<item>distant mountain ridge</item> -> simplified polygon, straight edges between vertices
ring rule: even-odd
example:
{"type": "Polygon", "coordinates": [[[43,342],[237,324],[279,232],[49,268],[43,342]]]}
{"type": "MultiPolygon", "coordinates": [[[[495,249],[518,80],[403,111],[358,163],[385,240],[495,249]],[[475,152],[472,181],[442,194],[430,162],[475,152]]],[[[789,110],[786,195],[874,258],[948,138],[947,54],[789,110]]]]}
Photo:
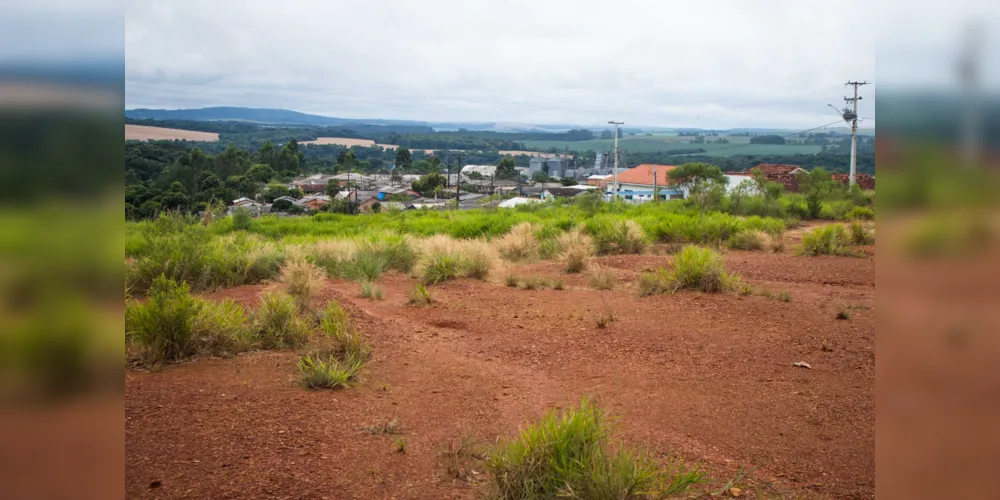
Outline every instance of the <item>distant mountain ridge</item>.
{"type": "Polygon", "coordinates": [[[428,122],[403,120],[363,119],[351,119],[323,116],[282,109],[231,107],[211,107],[198,109],[181,109],[175,110],[139,108],[124,111],[126,117],[136,119],[171,120],[222,121],[243,121],[266,124],[321,126],[337,126],[356,123],[379,125],[408,125],[427,126],[428,122]]]}

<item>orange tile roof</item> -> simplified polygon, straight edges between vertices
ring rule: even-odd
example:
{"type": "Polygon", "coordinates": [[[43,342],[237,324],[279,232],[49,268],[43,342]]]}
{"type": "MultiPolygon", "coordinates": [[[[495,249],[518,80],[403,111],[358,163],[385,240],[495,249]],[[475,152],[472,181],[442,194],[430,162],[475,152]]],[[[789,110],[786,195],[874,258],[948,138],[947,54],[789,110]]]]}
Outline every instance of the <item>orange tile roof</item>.
{"type": "MultiPolygon", "coordinates": [[[[618,177],[618,183],[624,183],[646,185],[653,186],[653,164],[641,164],[636,167],[623,172],[619,172],[618,177]]],[[[659,186],[665,186],[669,184],[667,173],[678,167],[667,165],[655,165],[656,169],[656,184],[659,186]]]]}

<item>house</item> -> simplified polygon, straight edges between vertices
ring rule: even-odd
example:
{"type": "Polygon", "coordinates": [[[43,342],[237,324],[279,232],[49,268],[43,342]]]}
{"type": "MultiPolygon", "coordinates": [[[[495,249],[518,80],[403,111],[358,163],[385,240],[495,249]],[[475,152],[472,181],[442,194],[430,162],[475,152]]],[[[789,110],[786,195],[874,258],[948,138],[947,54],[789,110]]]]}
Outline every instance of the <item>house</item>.
{"type": "Polygon", "coordinates": [[[415,209],[439,209],[444,208],[449,200],[444,199],[424,198],[419,198],[414,200],[410,204],[410,206],[415,209]]]}
{"type": "Polygon", "coordinates": [[[614,176],[608,175],[592,175],[586,178],[586,184],[590,186],[601,188],[605,188],[607,184],[614,176]]]}
{"type": "Polygon", "coordinates": [[[745,170],[744,173],[752,175],[755,170],[759,170],[766,180],[784,185],[785,191],[798,192],[798,185],[797,174],[807,171],[801,167],[796,165],[780,164],[760,164],[752,168],[745,170]]]}
{"type": "Polygon", "coordinates": [[[306,196],[301,199],[296,201],[296,204],[312,211],[318,211],[331,202],[331,197],[324,195],[313,195],[309,196],[306,196]]]}
{"type": "Polygon", "coordinates": [[[322,193],[324,192],[328,182],[333,176],[321,174],[316,174],[305,178],[294,180],[291,184],[291,186],[296,187],[305,194],[318,193],[322,193]]]}
{"type": "MultiPolygon", "coordinates": [[[[875,190],[875,176],[870,174],[855,174],[855,183],[863,190],[875,190]]],[[[849,185],[849,174],[832,174],[831,178],[845,185],[849,185]]]]}
{"type": "Polygon", "coordinates": [[[358,203],[359,212],[366,212],[370,211],[375,202],[381,202],[378,197],[378,191],[361,191],[355,190],[351,192],[351,201],[358,203]]]}
{"type": "MultiPolygon", "coordinates": [[[[677,166],[649,164],[642,164],[634,168],[619,173],[617,177],[620,198],[631,203],[641,203],[654,200],[654,191],[658,191],[658,196],[660,200],[675,199],[681,199],[687,196],[684,190],[676,187],[671,187],[668,176],[668,172],[677,166]]],[[[609,197],[614,197],[614,177],[612,176],[607,182],[606,192],[609,197]]]]}
{"type": "MultiPolygon", "coordinates": [[[[741,184],[746,181],[753,181],[753,176],[749,173],[745,171],[739,172],[724,172],[724,176],[726,177],[726,190],[727,194],[731,193],[741,184]]],[[[758,194],[757,191],[756,184],[754,184],[754,188],[747,194],[758,194]]]]}

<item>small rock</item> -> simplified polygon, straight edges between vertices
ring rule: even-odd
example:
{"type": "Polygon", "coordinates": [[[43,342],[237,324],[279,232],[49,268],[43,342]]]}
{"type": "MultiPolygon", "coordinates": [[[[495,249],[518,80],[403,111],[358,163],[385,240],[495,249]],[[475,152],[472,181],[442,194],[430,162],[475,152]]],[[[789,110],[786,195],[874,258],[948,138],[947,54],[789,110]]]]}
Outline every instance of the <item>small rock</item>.
{"type": "Polygon", "coordinates": [[[159,488],[162,486],[162,482],[158,480],[155,480],[150,483],[149,488],[152,489],[159,488]]]}
{"type": "Polygon", "coordinates": [[[809,363],[802,361],[794,363],[793,362],[793,366],[802,368],[811,369],[812,369],[811,365],[809,363]]]}
{"type": "Polygon", "coordinates": [[[730,495],[735,498],[739,498],[742,494],[742,489],[737,487],[731,487],[729,490],[730,495]]]}

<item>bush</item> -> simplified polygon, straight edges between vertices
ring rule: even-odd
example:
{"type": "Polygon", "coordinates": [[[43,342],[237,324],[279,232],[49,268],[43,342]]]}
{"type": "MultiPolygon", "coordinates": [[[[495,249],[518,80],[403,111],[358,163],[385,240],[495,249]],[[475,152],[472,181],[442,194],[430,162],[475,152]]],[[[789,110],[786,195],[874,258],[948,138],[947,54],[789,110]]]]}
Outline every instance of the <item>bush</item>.
{"type": "Polygon", "coordinates": [[[599,290],[610,290],[614,288],[616,281],[615,276],[607,269],[599,267],[593,267],[589,279],[589,285],[593,288],[599,290]]]}
{"type": "Polygon", "coordinates": [[[572,408],[559,413],[550,411],[538,422],[524,427],[516,437],[501,441],[488,455],[486,463],[493,476],[491,496],[501,499],[556,498],[567,497],[593,499],[624,499],[648,496],[659,498],[684,492],[688,487],[701,481],[702,475],[697,471],[687,471],[681,466],[663,469],[646,453],[611,443],[603,411],[584,398],[578,408],[572,408]]]}
{"type": "Polygon", "coordinates": [[[383,293],[381,289],[375,284],[369,281],[361,282],[360,291],[360,296],[363,298],[375,300],[383,300],[383,293]]]}
{"type": "Polygon", "coordinates": [[[874,244],[875,240],[873,232],[865,226],[865,224],[857,220],[853,220],[849,225],[852,243],[856,245],[869,245],[874,244]]]}
{"type": "Polygon", "coordinates": [[[587,230],[594,239],[597,253],[602,255],[613,254],[636,254],[641,253],[645,245],[645,236],[643,230],[634,220],[614,220],[593,218],[586,223],[587,230]]]}
{"type": "Polygon", "coordinates": [[[244,207],[238,207],[233,210],[232,217],[232,229],[236,231],[248,231],[252,229],[253,220],[250,211],[244,207]]]}
{"type": "Polygon", "coordinates": [[[641,274],[637,283],[638,291],[638,296],[648,296],[672,291],[671,285],[672,280],[665,269],[662,269],[658,272],[648,272],[641,274]]]}
{"type": "Polygon", "coordinates": [[[592,239],[586,234],[579,230],[573,230],[559,236],[557,240],[559,246],[561,250],[560,259],[564,264],[564,270],[568,273],[579,273],[586,269],[588,262],[594,253],[594,248],[592,239]]]}
{"type": "Polygon", "coordinates": [[[299,309],[305,311],[310,309],[312,301],[316,293],[323,286],[325,276],[321,269],[302,258],[295,258],[287,261],[281,268],[278,280],[278,288],[283,292],[293,297],[299,309]]]}
{"type": "Polygon", "coordinates": [[[752,230],[746,230],[738,233],[727,240],[727,246],[732,249],[745,250],[760,250],[764,248],[765,242],[765,235],[763,232],[752,230]]]}
{"type": "Polygon", "coordinates": [[[409,298],[409,303],[412,305],[428,305],[433,301],[429,291],[422,283],[418,283],[415,287],[408,292],[409,298]]]}
{"type": "Polygon", "coordinates": [[[875,213],[871,208],[865,207],[856,206],[849,211],[846,217],[851,220],[862,220],[869,221],[875,219],[875,213]]]}
{"type": "Polygon", "coordinates": [[[210,354],[234,354],[252,349],[255,343],[252,332],[247,328],[245,310],[240,304],[229,298],[219,302],[203,301],[193,323],[193,334],[198,350],[210,354]]]}
{"type": "Polygon", "coordinates": [[[143,364],[156,368],[165,361],[177,361],[194,354],[196,347],[192,341],[194,334],[195,320],[203,305],[191,295],[187,283],[178,283],[162,275],[153,282],[149,290],[149,297],[145,304],[133,302],[128,305],[126,311],[126,323],[129,329],[125,333],[141,350],[140,357],[143,364]]]}
{"type": "Polygon", "coordinates": [[[693,246],[687,246],[674,257],[672,274],[673,284],[676,289],[694,289],[709,293],[716,293],[725,290],[730,279],[723,269],[721,254],[710,249],[693,246]]]}
{"type": "Polygon", "coordinates": [[[358,373],[364,365],[364,359],[354,356],[340,356],[334,351],[320,351],[300,358],[297,365],[300,373],[300,383],[304,388],[313,389],[333,389],[348,386],[348,382],[356,377],[358,373]]]}
{"type": "Polygon", "coordinates": [[[808,256],[823,255],[847,255],[851,252],[844,247],[850,244],[851,240],[843,225],[839,224],[832,224],[819,227],[803,234],[802,239],[802,246],[800,250],[800,254],[808,256]]]}
{"type": "Polygon", "coordinates": [[[538,229],[535,225],[527,222],[523,222],[513,227],[510,232],[496,240],[495,243],[499,253],[503,258],[514,262],[536,258],[540,255],[540,246],[535,234],[538,229]]]}
{"type": "Polygon", "coordinates": [[[422,248],[417,265],[418,273],[423,283],[427,285],[435,284],[461,277],[469,277],[479,279],[486,279],[494,266],[497,259],[492,249],[487,243],[478,240],[466,241],[461,241],[441,236],[437,236],[421,242],[422,248]]]}
{"type": "Polygon", "coordinates": [[[260,304],[253,314],[253,331],[262,348],[269,349],[294,347],[304,344],[309,338],[309,327],[298,315],[298,309],[295,299],[288,294],[271,292],[262,296],[260,304]]]}

